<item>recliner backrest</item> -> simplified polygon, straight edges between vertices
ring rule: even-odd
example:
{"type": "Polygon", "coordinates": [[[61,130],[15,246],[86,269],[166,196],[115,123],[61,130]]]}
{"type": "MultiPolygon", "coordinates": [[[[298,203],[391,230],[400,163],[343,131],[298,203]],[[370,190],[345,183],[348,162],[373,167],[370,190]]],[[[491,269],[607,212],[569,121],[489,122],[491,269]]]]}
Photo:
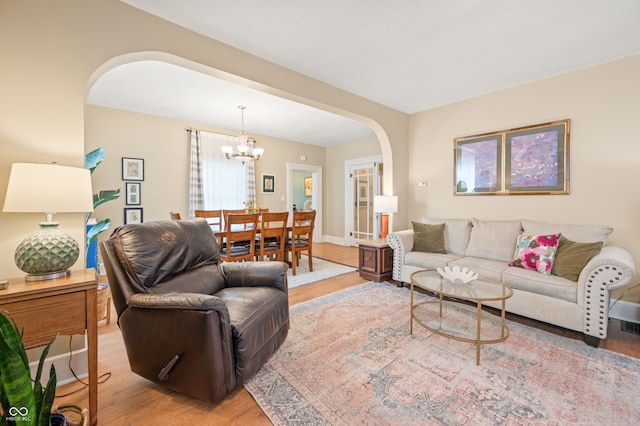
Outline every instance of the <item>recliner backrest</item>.
{"type": "Polygon", "coordinates": [[[126,225],[116,228],[110,238],[121,267],[126,273],[135,292],[156,293],[168,293],[172,292],[213,294],[224,287],[224,280],[219,265],[219,249],[213,234],[205,219],[200,218],[192,220],[172,221],[168,220],[126,225]]]}

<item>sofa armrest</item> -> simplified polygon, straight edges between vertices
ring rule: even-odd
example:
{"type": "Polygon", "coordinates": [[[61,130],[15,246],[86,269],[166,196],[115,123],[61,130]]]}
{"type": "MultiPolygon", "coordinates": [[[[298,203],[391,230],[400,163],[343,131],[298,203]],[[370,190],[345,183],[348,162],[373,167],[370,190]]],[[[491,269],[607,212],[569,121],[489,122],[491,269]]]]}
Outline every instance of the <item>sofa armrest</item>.
{"type": "Polygon", "coordinates": [[[256,262],[225,262],[221,264],[221,268],[227,287],[250,287],[267,286],[276,288],[288,294],[287,277],[288,264],[277,261],[258,261],[256,262]]]}
{"type": "Polygon", "coordinates": [[[585,312],[584,334],[606,339],[609,312],[610,290],[627,285],[633,280],[635,273],[635,265],[632,254],[624,248],[613,246],[605,246],[598,255],[591,259],[580,274],[578,282],[578,305],[584,308],[585,312]]]}
{"type": "Polygon", "coordinates": [[[408,229],[389,233],[387,236],[386,240],[390,248],[392,248],[394,252],[393,257],[393,273],[392,278],[397,281],[401,281],[402,273],[402,269],[404,262],[404,255],[412,250],[414,242],[414,233],[413,229],[408,229]]]}

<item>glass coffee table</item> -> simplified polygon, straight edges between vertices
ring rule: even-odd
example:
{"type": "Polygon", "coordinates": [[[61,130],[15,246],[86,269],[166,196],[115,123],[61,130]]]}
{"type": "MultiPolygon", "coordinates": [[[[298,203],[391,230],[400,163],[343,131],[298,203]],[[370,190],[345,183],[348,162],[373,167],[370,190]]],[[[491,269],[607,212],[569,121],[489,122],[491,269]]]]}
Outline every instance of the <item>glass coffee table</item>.
{"type": "Polygon", "coordinates": [[[435,270],[424,270],[415,272],[411,276],[410,294],[411,298],[410,335],[412,334],[414,321],[428,330],[443,336],[457,340],[476,344],[476,365],[480,364],[480,345],[502,342],[509,337],[509,329],[505,320],[505,300],[513,295],[513,290],[506,284],[487,281],[478,279],[465,284],[452,283],[444,278],[435,270]],[[437,297],[414,304],[414,287],[418,287],[434,293],[437,297]],[[486,301],[501,301],[501,312],[500,317],[482,309],[482,304],[486,301]]]}

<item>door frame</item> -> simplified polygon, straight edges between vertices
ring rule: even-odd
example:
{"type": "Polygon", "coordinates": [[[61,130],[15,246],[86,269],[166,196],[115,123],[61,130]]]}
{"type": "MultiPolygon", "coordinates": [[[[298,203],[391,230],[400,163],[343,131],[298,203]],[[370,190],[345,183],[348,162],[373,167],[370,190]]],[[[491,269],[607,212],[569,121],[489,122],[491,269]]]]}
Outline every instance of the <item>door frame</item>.
{"type": "Polygon", "coordinates": [[[322,196],[323,192],[322,187],[322,166],[304,164],[286,163],[287,172],[286,187],[286,200],[287,210],[292,218],[293,212],[293,193],[292,189],[293,181],[293,171],[301,171],[311,173],[312,179],[312,204],[316,212],[316,216],[314,225],[313,241],[318,242],[323,242],[322,213],[322,196]]]}
{"type": "MultiPolygon", "coordinates": [[[[364,157],[346,160],[345,161],[345,181],[344,185],[345,189],[345,196],[344,227],[345,232],[344,237],[347,246],[355,246],[359,240],[352,237],[353,230],[352,226],[354,200],[351,184],[351,178],[350,174],[352,168],[362,165],[369,165],[372,163],[382,164],[383,160],[383,155],[375,155],[377,156],[364,157]]],[[[373,212],[373,220],[374,234],[377,233],[378,226],[378,216],[373,212]]],[[[375,190],[373,194],[378,195],[375,190]]]]}

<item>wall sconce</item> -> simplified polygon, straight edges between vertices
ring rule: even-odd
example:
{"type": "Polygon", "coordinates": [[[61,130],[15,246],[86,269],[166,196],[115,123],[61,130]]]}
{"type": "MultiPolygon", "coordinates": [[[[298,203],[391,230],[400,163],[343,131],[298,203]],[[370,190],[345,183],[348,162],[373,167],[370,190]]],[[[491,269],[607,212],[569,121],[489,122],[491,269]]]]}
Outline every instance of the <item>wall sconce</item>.
{"type": "Polygon", "coordinates": [[[46,221],[40,223],[40,230],[26,237],[16,249],[14,259],[18,268],[27,273],[25,281],[36,281],[53,279],[70,275],[69,269],[78,259],[80,250],[77,242],[69,235],[58,229],[58,223],[53,221],[53,214],[67,212],[93,212],[93,194],[89,169],[64,166],[53,164],[13,163],[12,166],[4,204],[3,212],[24,213],[46,213],[46,221]]]}

